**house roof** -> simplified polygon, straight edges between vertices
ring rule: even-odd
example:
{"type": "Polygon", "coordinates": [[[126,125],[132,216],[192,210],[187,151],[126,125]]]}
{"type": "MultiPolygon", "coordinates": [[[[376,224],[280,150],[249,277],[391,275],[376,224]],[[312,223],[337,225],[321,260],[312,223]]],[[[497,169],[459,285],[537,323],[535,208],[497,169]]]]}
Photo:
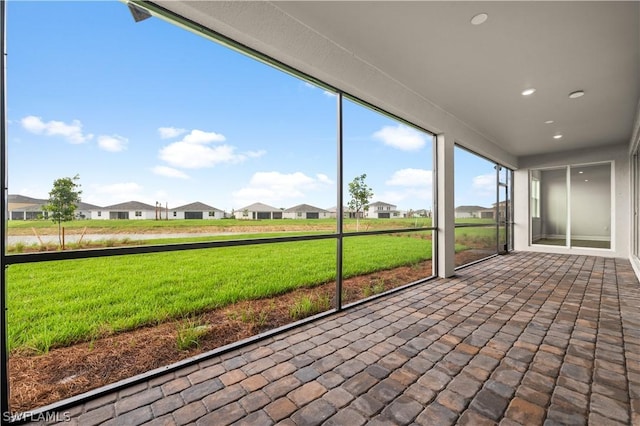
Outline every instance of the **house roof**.
{"type": "Polygon", "coordinates": [[[235,210],[238,211],[242,211],[246,210],[250,211],[269,212],[278,212],[282,210],[277,208],[258,202],[245,207],[238,209],[235,210]]]}
{"type": "Polygon", "coordinates": [[[195,202],[193,203],[187,204],[182,206],[171,209],[171,210],[176,211],[223,211],[221,210],[206,204],[199,202],[195,202]]]}
{"type": "Polygon", "coordinates": [[[103,207],[104,210],[125,210],[129,211],[136,210],[155,210],[156,207],[141,202],[135,201],[126,202],[103,207]]]}
{"type": "Polygon", "coordinates": [[[377,205],[386,206],[390,206],[396,208],[397,206],[393,204],[388,203],[380,201],[376,201],[376,202],[371,203],[367,206],[379,206],[377,205]]]}
{"type": "Polygon", "coordinates": [[[95,205],[83,202],[79,202],[77,206],[78,209],[81,210],[90,210],[101,209],[102,207],[95,205]]]}
{"type": "Polygon", "coordinates": [[[328,213],[329,211],[324,209],[313,206],[306,204],[302,204],[283,210],[286,212],[326,212],[328,213]]]}
{"type": "Polygon", "coordinates": [[[48,200],[44,199],[38,199],[21,195],[17,194],[9,194],[8,197],[8,202],[11,203],[19,203],[28,204],[26,203],[35,204],[43,204],[48,202],[48,200]]]}
{"type": "MultiPolygon", "coordinates": [[[[337,213],[337,207],[335,206],[332,207],[327,209],[330,213],[337,213]]],[[[346,213],[351,212],[355,212],[355,210],[347,208],[346,206],[343,206],[343,212],[346,213]]]]}
{"type": "Polygon", "coordinates": [[[476,212],[480,210],[484,210],[488,209],[486,207],[478,206],[460,206],[455,208],[456,213],[457,212],[466,213],[476,212]]]}
{"type": "MultiPolygon", "coordinates": [[[[8,196],[12,199],[11,204],[29,204],[25,205],[11,209],[13,211],[43,211],[44,206],[50,202],[48,200],[44,200],[31,198],[18,195],[8,196]]],[[[77,205],[77,210],[90,210],[99,209],[102,207],[84,202],[79,202],[77,205]]]]}

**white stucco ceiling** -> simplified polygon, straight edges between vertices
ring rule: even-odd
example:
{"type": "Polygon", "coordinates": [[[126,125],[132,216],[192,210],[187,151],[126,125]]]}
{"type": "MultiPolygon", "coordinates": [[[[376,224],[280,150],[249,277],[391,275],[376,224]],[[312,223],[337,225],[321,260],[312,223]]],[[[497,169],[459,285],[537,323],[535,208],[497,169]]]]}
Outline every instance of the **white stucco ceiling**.
{"type": "MultiPolygon", "coordinates": [[[[640,2],[574,2],[524,2],[348,1],[275,1],[254,5],[196,6],[183,7],[170,0],[164,6],[232,37],[253,31],[247,21],[243,28],[216,27],[221,22],[213,13],[234,16],[228,22],[243,22],[242,18],[250,9],[263,8],[262,12],[278,10],[277,19],[269,22],[274,13],[261,13],[262,19],[254,24],[271,34],[286,35],[291,29],[287,22],[310,29],[309,33],[365,62],[418,96],[431,102],[512,155],[520,156],[629,142],[640,95],[640,2]],[[480,26],[471,26],[470,19],[480,11],[489,14],[488,20],[480,26]],[[568,93],[580,89],[587,94],[579,99],[568,99],[568,93]],[[537,89],[534,95],[525,98],[520,93],[529,86],[537,89]],[[565,135],[559,141],[551,137],[558,133],[565,135]],[[554,120],[554,124],[545,124],[545,120],[554,120]]],[[[310,40],[300,40],[299,32],[291,32],[291,56],[310,40]]],[[[256,36],[252,47],[264,48],[268,41],[256,36]]]]}

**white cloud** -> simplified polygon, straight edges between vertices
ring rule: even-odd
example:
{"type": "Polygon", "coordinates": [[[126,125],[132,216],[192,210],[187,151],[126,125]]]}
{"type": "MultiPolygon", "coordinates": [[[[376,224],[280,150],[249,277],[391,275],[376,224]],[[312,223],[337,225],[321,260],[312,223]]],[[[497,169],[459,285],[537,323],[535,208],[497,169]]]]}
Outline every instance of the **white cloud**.
{"type": "Polygon", "coordinates": [[[93,138],[93,134],[83,134],[82,129],[82,123],[78,120],[74,120],[69,124],[59,121],[51,120],[53,121],[44,122],[41,117],[33,116],[27,116],[22,119],[21,123],[24,129],[35,134],[42,134],[48,136],[60,136],[64,138],[69,142],[75,144],[80,144],[88,141],[93,138]]]}
{"type": "MultiPolygon", "coordinates": [[[[336,93],[331,92],[327,90],[323,90],[323,94],[328,97],[334,98],[336,97],[336,93]]],[[[304,82],[304,86],[311,89],[319,89],[320,87],[308,82],[304,82]]]]}
{"type": "Polygon", "coordinates": [[[195,129],[185,136],[181,142],[192,144],[200,144],[205,145],[214,142],[223,142],[227,139],[224,135],[213,132],[207,132],[195,129]]]}
{"type": "Polygon", "coordinates": [[[426,208],[431,205],[433,177],[432,171],[423,169],[406,168],[395,171],[385,183],[390,188],[381,193],[376,193],[376,199],[382,201],[398,205],[400,209],[406,208],[407,209],[411,208],[415,209],[422,208],[426,208]]]}
{"type": "Polygon", "coordinates": [[[159,153],[159,158],[166,162],[173,167],[191,169],[208,168],[222,163],[235,164],[240,163],[250,158],[256,158],[265,155],[266,151],[262,150],[254,151],[249,151],[245,153],[236,153],[236,147],[227,144],[217,145],[212,144],[225,141],[226,137],[221,134],[213,132],[206,132],[194,129],[181,140],[170,144],[162,148],[159,153]]]}
{"type": "Polygon", "coordinates": [[[187,130],[186,129],[171,127],[160,127],[159,129],[158,127],[158,132],[161,138],[164,139],[168,139],[177,137],[187,132],[187,130]]]}
{"type": "Polygon", "coordinates": [[[430,188],[421,188],[415,187],[413,188],[405,188],[397,190],[388,190],[376,195],[375,199],[381,201],[398,205],[398,209],[407,209],[411,208],[413,209],[428,208],[431,204],[432,193],[430,188]]]}
{"type": "Polygon", "coordinates": [[[386,181],[386,185],[394,186],[413,187],[431,187],[432,183],[432,172],[428,170],[408,168],[395,171],[390,179],[386,181]]]}
{"type": "Polygon", "coordinates": [[[223,145],[212,147],[204,145],[183,142],[181,141],[169,145],[161,149],[160,154],[160,158],[172,166],[181,168],[194,169],[212,167],[218,164],[225,163],[238,163],[243,161],[247,157],[235,153],[235,147],[228,145],[223,145]]]}
{"type": "Polygon", "coordinates": [[[127,149],[128,139],[118,135],[114,135],[110,136],[106,135],[102,135],[98,137],[98,146],[102,149],[106,151],[113,152],[119,152],[127,149]]]}
{"type": "Polygon", "coordinates": [[[328,184],[333,184],[333,182],[327,175],[323,174],[317,174],[316,176],[318,181],[321,183],[328,184]]]}
{"type": "Polygon", "coordinates": [[[155,166],[152,170],[155,174],[167,177],[185,179],[189,179],[189,176],[185,173],[179,170],[170,167],[164,166],[155,166]]]}
{"type": "Polygon", "coordinates": [[[259,201],[268,203],[272,203],[294,199],[304,199],[309,192],[327,189],[335,183],[323,174],[318,174],[314,177],[308,176],[301,172],[296,172],[288,174],[277,172],[257,172],[251,178],[248,185],[233,193],[234,202],[238,205],[244,205],[259,201]]]}
{"type": "Polygon", "coordinates": [[[472,179],[472,187],[475,191],[481,195],[486,195],[495,194],[496,188],[496,175],[492,173],[489,174],[476,176],[472,179]]]}
{"type": "Polygon", "coordinates": [[[424,136],[416,130],[405,125],[400,124],[396,126],[386,126],[379,130],[373,134],[374,139],[380,140],[386,145],[405,151],[413,151],[421,149],[426,143],[424,136]]]}
{"type": "Polygon", "coordinates": [[[248,151],[245,153],[243,154],[250,158],[258,158],[263,156],[267,153],[266,152],[265,150],[259,150],[255,151],[248,151]]]}

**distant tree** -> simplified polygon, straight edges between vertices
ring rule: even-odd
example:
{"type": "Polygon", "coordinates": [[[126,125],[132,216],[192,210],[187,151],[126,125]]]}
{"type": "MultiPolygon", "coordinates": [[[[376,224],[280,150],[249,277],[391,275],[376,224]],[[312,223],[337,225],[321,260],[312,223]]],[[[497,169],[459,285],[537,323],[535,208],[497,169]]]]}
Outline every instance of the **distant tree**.
{"type": "Polygon", "coordinates": [[[56,179],[53,184],[53,188],[49,193],[49,200],[48,204],[44,206],[44,210],[50,212],[49,216],[53,222],[58,224],[59,245],[63,246],[62,233],[62,222],[70,221],[74,219],[75,212],[80,199],[81,190],[79,190],[81,184],[75,183],[80,179],[78,174],[72,178],[68,177],[56,179]]]}
{"type": "Polygon", "coordinates": [[[356,231],[359,231],[359,220],[361,213],[368,210],[369,201],[373,195],[373,190],[365,183],[366,173],[356,177],[348,185],[348,190],[351,197],[350,201],[348,203],[348,208],[355,212],[356,220],[356,231]]]}

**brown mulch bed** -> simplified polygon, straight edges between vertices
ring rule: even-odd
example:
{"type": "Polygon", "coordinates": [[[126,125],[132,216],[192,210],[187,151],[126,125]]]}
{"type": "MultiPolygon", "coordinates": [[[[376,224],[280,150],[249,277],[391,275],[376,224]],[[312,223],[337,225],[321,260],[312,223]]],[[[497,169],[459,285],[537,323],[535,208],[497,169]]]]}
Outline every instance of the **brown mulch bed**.
{"type": "MultiPolygon", "coordinates": [[[[335,294],[335,281],[313,288],[299,289],[277,297],[243,302],[207,312],[189,320],[189,324],[207,324],[206,329],[198,340],[198,346],[183,350],[178,348],[178,333],[185,325],[185,320],[176,320],[117,334],[88,342],[79,343],[68,347],[52,349],[47,354],[12,353],[9,360],[10,394],[11,410],[17,412],[27,411],[176,362],[293,322],[289,311],[294,302],[306,296],[313,297],[324,296],[331,299],[332,307],[335,294]]],[[[431,261],[426,261],[417,265],[402,267],[347,279],[343,283],[343,303],[348,303],[365,298],[381,290],[380,283],[384,283],[384,291],[421,279],[431,274],[431,261]]],[[[462,264],[478,259],[479,253],[469,252],[458,253],[455,264],[462,264]]]]}

